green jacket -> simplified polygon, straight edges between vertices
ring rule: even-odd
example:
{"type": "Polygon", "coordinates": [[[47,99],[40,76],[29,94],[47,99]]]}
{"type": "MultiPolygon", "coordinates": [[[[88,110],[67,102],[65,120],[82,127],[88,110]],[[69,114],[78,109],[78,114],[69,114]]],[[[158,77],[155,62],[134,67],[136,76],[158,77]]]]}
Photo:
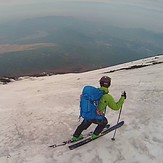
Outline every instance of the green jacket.
{"type": "Polygon", "coordinates": [[[114,98],[109,94],[108,95],[109,91],[108,88],[104,87],[100,87],[100,90],[104,91],[106,94],[103,95],[100,101],[100,103],[98,109],[100,111],[104,113],[106,112],[106,107],[108,106],[113,110],[119,110],[122,106],[124,102],[125,98],[122,96],[119,100],[118,102],[115,102],[114,98]]]}

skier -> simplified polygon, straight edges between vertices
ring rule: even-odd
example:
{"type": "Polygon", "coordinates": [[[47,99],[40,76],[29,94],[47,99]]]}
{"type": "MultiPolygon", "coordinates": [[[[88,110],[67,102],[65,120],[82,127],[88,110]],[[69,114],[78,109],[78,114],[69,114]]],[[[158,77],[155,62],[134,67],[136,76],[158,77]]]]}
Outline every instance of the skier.
{"type": "MultiPolygon", "coordinates": [[[[99,115],[105,115],[106,109],[107,105],[108,106],[113,110],[119,110],[122,106],[126,97],[126,92],[123,92],[121,96],[121,97],[118,102],[115,102],[114,98],[109,94],[108,95],[109,91],[108,88],[110,87],[111,83],[111,78],[107,76],[103,76],[100,80],[99,82],[100,84],[100,88],[98,88],[104,92],[104,94],[100,100],[100,103],[96,111],[97,114],[99,115]]],[[[73,135],[72,140],[74,142],[79,140],[83,138],[82,131],[87,129],[92,123],[97,124],[97,126],[94,131],[92,135],[91,134],[92,139],[94,139],[98,137],[98,136],[102,131],[108,123],[108,121],[106,117],[104,116],[104,118],[102,120],[98,119],[88,120],[84,119],[80,125],[78,126],[73,135]]]]}

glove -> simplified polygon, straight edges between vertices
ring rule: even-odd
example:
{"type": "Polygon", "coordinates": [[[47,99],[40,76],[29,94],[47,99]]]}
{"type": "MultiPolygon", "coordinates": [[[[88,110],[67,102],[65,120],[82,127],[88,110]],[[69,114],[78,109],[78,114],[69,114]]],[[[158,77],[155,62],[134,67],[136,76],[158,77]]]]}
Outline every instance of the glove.
{"type": "Polygon", "coordinates": [[[121,94],[121,98],[123,96],[126,100],[126,92],[125,91],[121,94]]]}

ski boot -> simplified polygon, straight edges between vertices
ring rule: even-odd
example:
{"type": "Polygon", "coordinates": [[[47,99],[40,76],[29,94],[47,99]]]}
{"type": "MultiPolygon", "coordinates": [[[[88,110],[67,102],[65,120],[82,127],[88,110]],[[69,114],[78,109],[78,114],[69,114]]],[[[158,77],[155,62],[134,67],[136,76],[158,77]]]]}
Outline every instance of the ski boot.
{"type": "Polygon", "coordinates": [[[99,137],[99,135],[93,134],[91,136],[92,139],[95,139],[99,137]]]}
{"type": "Polygon", "coordinates": [[[80,133],[79,137],[77,137],[73,136],[71,140],[73,142],[79,141],[79,140],[83,139],[83,135],[81,134],[80,133]]]}

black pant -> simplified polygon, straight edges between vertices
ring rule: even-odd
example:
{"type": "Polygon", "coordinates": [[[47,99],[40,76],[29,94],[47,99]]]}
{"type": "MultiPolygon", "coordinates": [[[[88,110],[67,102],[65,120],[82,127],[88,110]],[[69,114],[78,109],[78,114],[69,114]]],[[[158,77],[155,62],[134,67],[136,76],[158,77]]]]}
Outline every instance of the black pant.
{"type": "Polygon", "coordinates": [[[99,135],[103,129],[104,129],[108,122],[106,117],[105,116],[103,120],[95,120],[97,119],[93,120],[83,120],[82,122],[77,128],[73,135],[73,136],[78,137],[79,137],[79,136],[82,132],[82,131],[87,129],[92,123],[98,124],[99,125],[95,128],[94,133],[95,135],[99,135]]]}

